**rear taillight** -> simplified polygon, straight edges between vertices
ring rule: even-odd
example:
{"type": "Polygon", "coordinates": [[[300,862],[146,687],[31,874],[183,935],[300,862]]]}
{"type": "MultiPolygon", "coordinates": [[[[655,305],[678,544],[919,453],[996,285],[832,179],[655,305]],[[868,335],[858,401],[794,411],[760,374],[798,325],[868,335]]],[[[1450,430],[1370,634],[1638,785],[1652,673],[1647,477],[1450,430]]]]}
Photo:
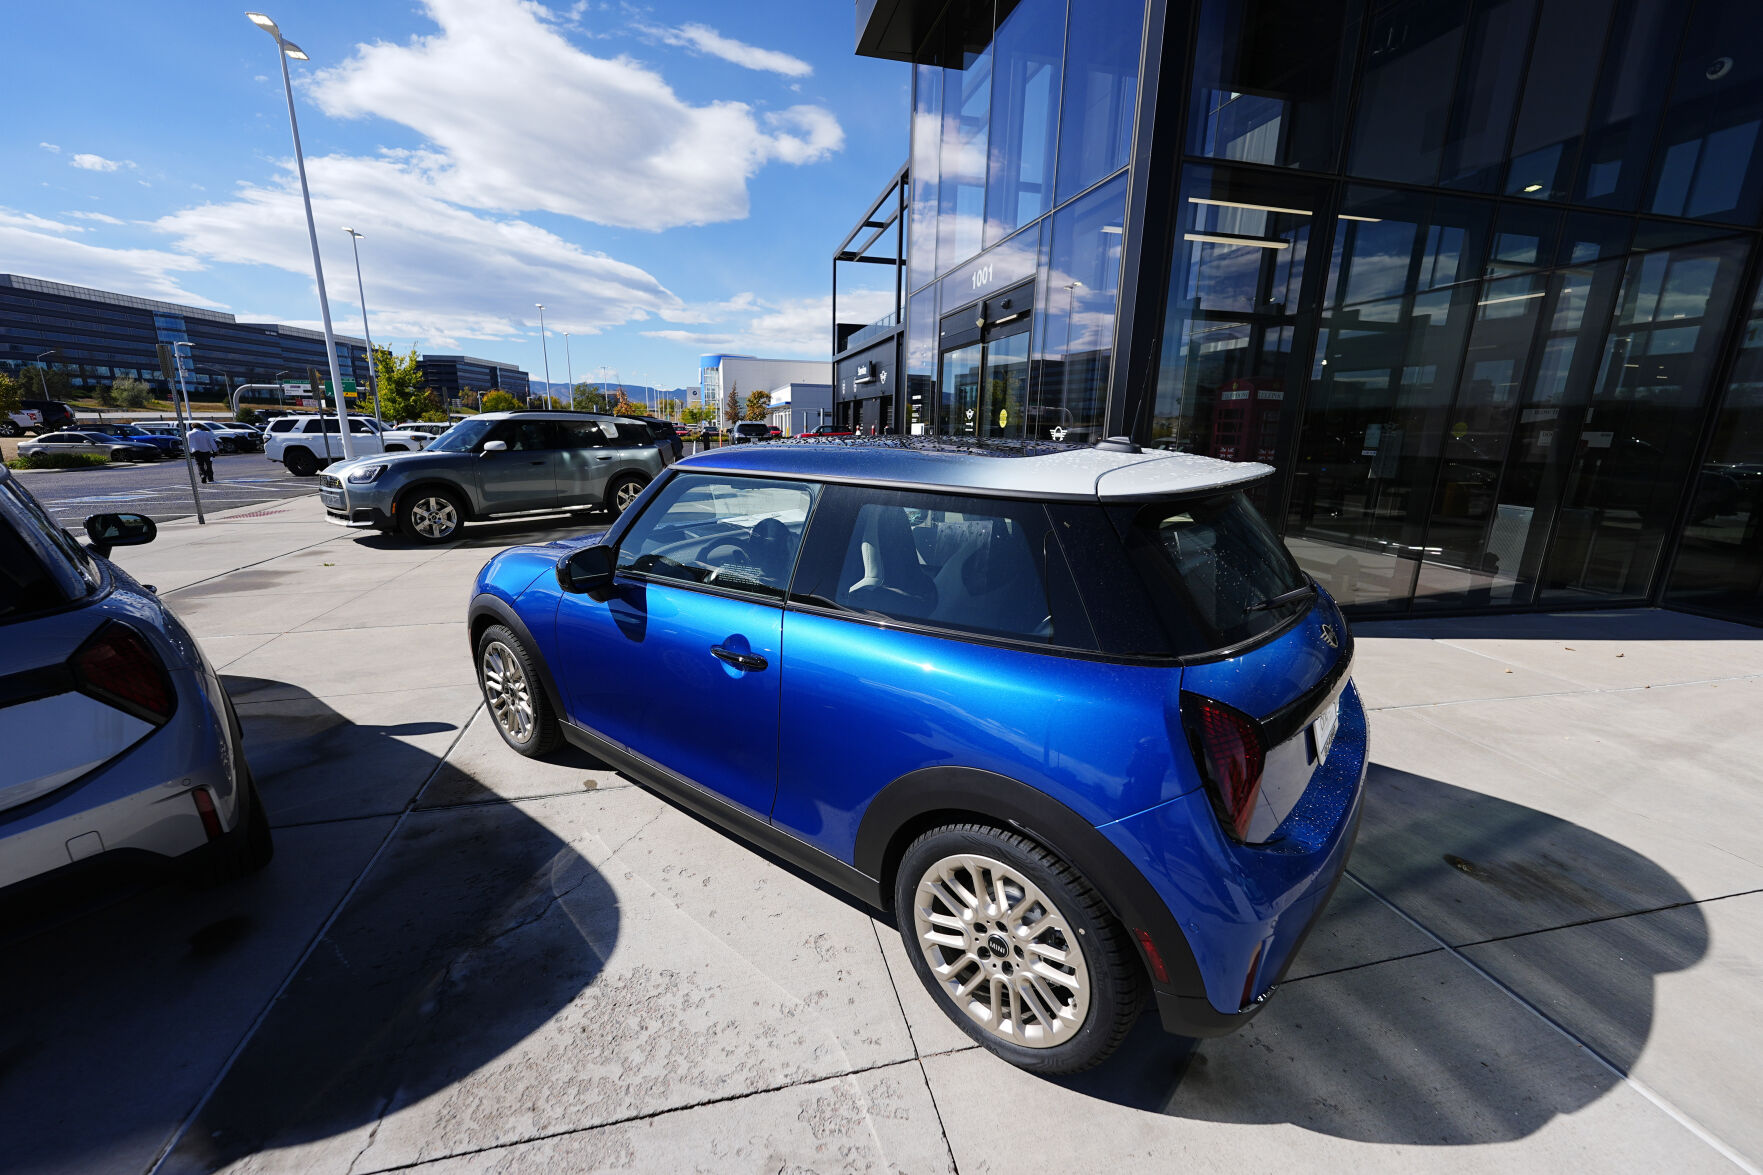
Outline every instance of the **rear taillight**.
{"type": "Polygon", "coordinates": [[[1245,839],[1259,796],[1265,753],[1258,724],[1244,714],[1211,699],[1184,693],[1182,697],[1182,716],[1195,756],[1223,822],[1238,839],[1245,839]]]}
{"type": "Polygon", "coordinates": [[[160,659],[142,636],[127,625],[112,621],[104,626],[70,658],[69,666],[81,692],[156,725],[163,725],[175,711],[176,697],[172,683],[160,659]]]}

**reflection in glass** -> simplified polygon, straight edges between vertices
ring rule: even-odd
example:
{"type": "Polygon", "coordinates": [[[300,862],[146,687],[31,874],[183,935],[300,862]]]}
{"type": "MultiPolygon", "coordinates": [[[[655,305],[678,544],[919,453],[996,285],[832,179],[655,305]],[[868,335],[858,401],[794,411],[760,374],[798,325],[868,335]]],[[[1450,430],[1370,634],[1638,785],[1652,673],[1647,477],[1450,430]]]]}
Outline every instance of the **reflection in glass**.
{"type": "Polygon", "coordinates": [[[987,150],[991,85],[992,4],[987,0],[958,0],[945,15],[943,103],[939,193],[940,215],[937,258],[939,272],[977,253],[981,247],[987,167],[987,150]]]}
{"type": "Polygon", "coordinates": [[[1439,181],[1442,185],[1470,190],[1493,191],[1504,160],[1535,11],[1535,0],[1494,0],[1475,5],[1442,160],[1439,181]]]}
{"type": "Polygon", "coordinates": [[[1372,23],[1361,74],[1361,89],[1348,169],[1354,174],[1396,181],[1431,184],[1437,176],[1467,9],[1467,0],[1408,0],[1379,14],[1372,23]]]}
{"type": "Polygon", "coordinates": [[[1540,199],[1564,199],[1571,188],[1579,147],[1611,13],[1610,0],[1544,0],[1513,136],[1505,192],[1540,199]]]}
{"type": "Polygon", "coordinates": [[[1704,398],[1718,353],[1721,327],[1730,308],[1747,250],[1741,241],[1727,239],[1630,257],[1588,401],[1564,404],[1556,443],[1566,446],[1561,501],[1542,575],[1540,598],[1546,603],[1597,598],[1644,598],[1669,525],[1690,473],[1704,398]]]}
{"type": "MultiPolygon", "coordinates": [[[[942,115],[941,102],[943,69],[933,61],[920,63],[914,67],[914,107],[910,133],[910,188],[907,289],[917,289],[936,276],[936,227],[938,208],[939,153],[942,115]]],[[[932,47],[937,44],[933,34],[932,47]]]]}
{"type": "Polygon", "coordinates": [[[1196,42],[1189,148],[1195,155],[1329,171],[1336,157],[1340,129],[1338,111],[1343,110],[1350,73],[1347,62],[1358,41],[1359,0],[1206,0],[1201,10],[1196,42]]]}
{"type": "Polygon", "coordinates": [[[1288,395],[1300,388],[1301,372],[1294,369],[1294,339],[1307,338],[1310,329],[1299,321],[1319,187],[1287,181],[1276,184],[1211,168],[1191,168],[1185,175],[1175,213],[1183,230],[1174,247],[1161,354],[1149,433],[1152,445],[1229,460],[1274,461],[1288,395]]]}
{"type": "Polygon", "coordinates": [[[1291,491],[1287,541],[1302,565],[1344,604],[1400,605],[1408,600],[1428,548],[1424,540],[1433,487],[1439,472],[1448,413],[1469,329],[1475,317],[1489,229],[1485,205],[1448,198],[1350,188],[1339,217],[1291,491]]]}
{"type": "Polygon", "coordinates": [[[1039,281],[1034,402],[1027,422],[1030,438],[1085,442],[1100,439],[1112,363],[1125,209],[1126,177],[1122,175],[1054,214],[1048,263],[1043,280],[1039,281]]]}
{"type": "MultiPolygon", "coordinates": [[[[1022,0],[1001,21],[994,45],[993,84],[985,241],[989,245],[1043,214],[1051,205],[1060,72],[1066,9],[1065,0],[1022,0]]],[[[1000,16],[1009,6],[1009,0],[999,3],[1000,16]]]]}
{"type": "Polygon", "coordinates": [[[1578,202],[1618,209],[1634,209],[1638,204],[1649,158],[1688,7],[1682,0],[1627,0],[1619,9],[1591,111],[1573,198],[1578,202]]]}
{"type": "Polygon", "coordinates": [[[1721,401],[1712,445],[1694,483],[1693,496],[1666,597],[1669,603],[1710,609],[1752,624],[1763,622],[1763,285],[1761,281],[1741,337],[1739,354],[1721,401]]]}
{"type": "Polygon", "coordinates": [[[983,346],[977,343],[945,353],[942,357],[942,382],[938,432],[944,435],[972,437],[978,435],[980,391],[983,366],[983,346]]]}
{"type": "Polygon", "coordinates": [[[936,287],[932,286],[921,291],[909,299],[905,345],[907,380],[906,421],[908,435],[922,435],[932,430],[932,412],[934,408],[936,372],[937,321],[936,287]]]}
{"type": "Polygon", "coordinates": [[[1073,8],[1066,48],[1057,173],[1057,199],[1063,201],[1125,166],[1130,155],[1138,82],[1138,68],[1146,0],[1083,0],[1073,8]]]}
{"type": "Polygon", "coordinates": [[[1655,213],[1749,224],[1756,223],[1763,198],[1763,148],[1758,134],[1763,121],[1763,55],[1737,49],[1763,45],[1763,6],[1751,4],[1699,4],[1691,17],[1671,92],[1671,105],[1664,120],[1648,206],[1655,213]]]}

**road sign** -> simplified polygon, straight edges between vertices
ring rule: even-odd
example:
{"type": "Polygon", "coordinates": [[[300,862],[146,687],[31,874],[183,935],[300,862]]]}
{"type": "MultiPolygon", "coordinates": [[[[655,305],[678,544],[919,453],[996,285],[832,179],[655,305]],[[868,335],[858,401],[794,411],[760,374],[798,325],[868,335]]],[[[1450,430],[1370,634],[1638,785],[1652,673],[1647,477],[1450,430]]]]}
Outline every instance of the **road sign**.
{"type": "Polygon", "coordinates": [[[175,379],[175,360],[172,346],[161,342],[157,347],[159,363],[162,375],[169,383],[175,379]]]}

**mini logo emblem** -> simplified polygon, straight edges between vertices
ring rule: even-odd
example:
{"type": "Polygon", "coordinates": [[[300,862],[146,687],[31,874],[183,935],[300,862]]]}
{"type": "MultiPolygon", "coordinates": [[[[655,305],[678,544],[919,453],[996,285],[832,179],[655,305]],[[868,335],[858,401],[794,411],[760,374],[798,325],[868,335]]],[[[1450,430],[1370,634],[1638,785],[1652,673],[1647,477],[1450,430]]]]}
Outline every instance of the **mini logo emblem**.
{"type": "Polygon", "coordinates": [[[1339,639],[1335,629],[1331,624],[1325,623],[1320,626],[1320,634],[1323,641],[1332,648],[1339,648],[1339,639]]]}

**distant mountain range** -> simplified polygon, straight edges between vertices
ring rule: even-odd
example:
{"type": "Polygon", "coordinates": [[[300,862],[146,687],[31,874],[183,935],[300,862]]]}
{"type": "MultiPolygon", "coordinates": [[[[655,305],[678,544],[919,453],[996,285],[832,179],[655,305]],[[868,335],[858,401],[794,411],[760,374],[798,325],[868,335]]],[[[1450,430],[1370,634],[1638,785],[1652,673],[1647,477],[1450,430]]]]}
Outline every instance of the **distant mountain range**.
{"type": "MultiPolygon", "coordinates": [[[[619,383],[602,384],[597,381],[579,381],[591,383],[593,387],[610,391],[622,389],[631,401],[643,401],[649,398],[674,398],[685,404],[688,394],[697,392],[696,388],[659,389],[650,386],[619,383]]],[[[534,379],[530,381],[531,394],[543,398],[547,393],[547,389],[561,402],[571,395],[571,386],[558,380],[548,384],[544,380],[534,379]]]]}

